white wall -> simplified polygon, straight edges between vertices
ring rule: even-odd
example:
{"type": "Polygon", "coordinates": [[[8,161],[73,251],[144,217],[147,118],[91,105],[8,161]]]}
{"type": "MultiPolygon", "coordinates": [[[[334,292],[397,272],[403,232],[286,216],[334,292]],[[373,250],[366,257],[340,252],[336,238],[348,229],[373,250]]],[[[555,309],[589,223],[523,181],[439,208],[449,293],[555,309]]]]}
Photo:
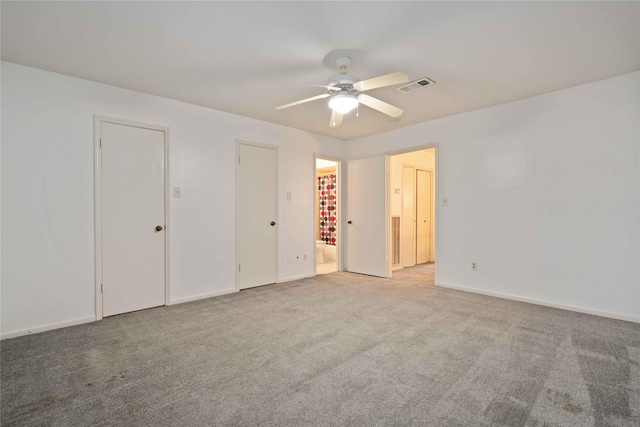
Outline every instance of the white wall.
{"type": "Polygon", "coordinates": [[[449,197],[449,207],[439,209],[439,248],[437,265],[439,284],[460,287],[475,291],[564,306],[640,321],[639,221],[640,71],[586,85],[416,125],[349,142],[349,159],[357,159],[438,142],[438,198],[449,197]],[[470,269],[472,260],[478,263],[477,272],[470,269]]]}
{"type": "Polygon", "coordinates": [[[236,138],[279,146],[279,237],[280,252],[279,279],[284,280],[313,274],[312,256],[315,246],[314,231],[313,152],[342,159],[345,143],[331,138],[175,101],[4,62],[2,66],[2,270],[1,333],[5,336],[90,320],[95,317],[94,275],[93,114],[170,127],[170,186],[182,187],[182,199],[170,199],[170,268],[171,300],[175,302],[205,295],[224,293],[235,289],[235,172],[236,138]],[[307,261],[286,263],[286,254],[309,254],[307,261]],[[292,201],[286,201],[286,192],[292,192],[292,201]]]}

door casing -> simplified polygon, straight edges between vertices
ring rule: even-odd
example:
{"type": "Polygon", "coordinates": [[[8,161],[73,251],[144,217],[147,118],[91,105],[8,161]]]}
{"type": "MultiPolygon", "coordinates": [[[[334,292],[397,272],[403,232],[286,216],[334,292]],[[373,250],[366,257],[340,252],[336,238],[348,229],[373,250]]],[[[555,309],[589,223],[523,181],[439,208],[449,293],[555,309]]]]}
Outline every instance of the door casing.
{"type": "Polygon", "coordinates": [[[164,259],[165,281],[165,306],[170,304],[169,246],[170,215],[169,204],[169,128],[164,126],[108,117],[94,114],[94,205],[95,275],[95,317],[97,322],[103,318],[102,280],[103,272],[102,208],[102,168],[101,143],[102,123],[110,123],[160,131],[164,132],[164,192],[165,196],[164,209],[165,220],[164,259]]]}

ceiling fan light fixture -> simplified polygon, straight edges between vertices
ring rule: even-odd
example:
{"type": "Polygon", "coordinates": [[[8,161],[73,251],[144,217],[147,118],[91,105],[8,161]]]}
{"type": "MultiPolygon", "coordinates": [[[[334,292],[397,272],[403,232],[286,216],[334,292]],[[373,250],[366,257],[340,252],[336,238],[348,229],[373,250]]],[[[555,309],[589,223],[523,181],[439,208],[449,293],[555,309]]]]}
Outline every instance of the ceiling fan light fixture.
{"type": "Polygon", "coordinates": [[[357,98],[353,95],[345,92],[341,92],[331,97],[329,101],[329,107],[339,113],[343,114],[347,114],[358,106],[359,102],[357,98]]]}

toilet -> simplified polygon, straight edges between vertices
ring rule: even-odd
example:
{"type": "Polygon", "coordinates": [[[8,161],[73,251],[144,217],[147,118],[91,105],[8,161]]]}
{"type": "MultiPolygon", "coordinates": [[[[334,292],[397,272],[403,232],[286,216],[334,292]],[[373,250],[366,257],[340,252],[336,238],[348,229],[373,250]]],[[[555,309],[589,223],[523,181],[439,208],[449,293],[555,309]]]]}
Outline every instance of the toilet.
{"type": "Polygon", "coordinates": [[[325,262],[324,259],[324,249],[326,245],[326,243],[325,242],[321,240],[317,240],[316,243],[316,264],[321,264],[325,262]]]}

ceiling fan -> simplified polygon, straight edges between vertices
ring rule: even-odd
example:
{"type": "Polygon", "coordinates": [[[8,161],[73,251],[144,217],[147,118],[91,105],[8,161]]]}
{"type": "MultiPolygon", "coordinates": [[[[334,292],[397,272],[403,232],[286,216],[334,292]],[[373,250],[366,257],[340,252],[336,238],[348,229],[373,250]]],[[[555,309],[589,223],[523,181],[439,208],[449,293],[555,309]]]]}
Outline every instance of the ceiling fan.
{"type": "Polygon", "coordinates": [[[330,98],[328,104],[332,111],[330,122],[330,127],[337,127],[342,124],[343,116],[362,104],[395,118],[403,114],[403,110],[371,96],[360,92],[387,86],[405,83],[409,81],[408,76],[401,72],[397,72],[361,81],[358,77],[347,73],[347,69],[351,62],[350,57],[342,56],[335,61],[341,73],[332,77],[326,85],[313,85],[327,89],[328,93],[323,94],[276,107],[278,110],[325,98],[330,98]]]}

